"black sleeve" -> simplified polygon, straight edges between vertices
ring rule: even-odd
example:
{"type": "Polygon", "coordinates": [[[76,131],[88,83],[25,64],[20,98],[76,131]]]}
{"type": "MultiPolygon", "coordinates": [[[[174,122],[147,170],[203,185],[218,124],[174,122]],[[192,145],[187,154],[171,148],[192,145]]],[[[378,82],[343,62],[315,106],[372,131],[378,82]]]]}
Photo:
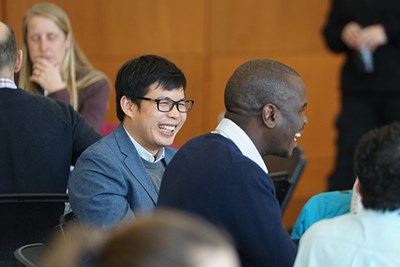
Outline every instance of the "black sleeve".
{"type": "Polygon", "coordinates": [[[69,105],[68,104],[68,108],[71,120],[71,126],[73,142],[73,152],[71,160],[72,165],[75,165],[76,161],[83,151],[92,144],[96,142],[101,139],[101,135],[91,126],[86,122],[84,118],[69,105]]]}
{"type": "Polygon", "coordinates": [[[344,27],[349,21],[345,17],[343,13],[342,7],[339,1],[335,0],[331,0],[331,4],[330,9],[328,13],[326,22],[323,28],[323,36],[326,43],[331,51],[339,53],[344,51],[349,50],[342,40],[341,37],[341,33],[344,27]]]}

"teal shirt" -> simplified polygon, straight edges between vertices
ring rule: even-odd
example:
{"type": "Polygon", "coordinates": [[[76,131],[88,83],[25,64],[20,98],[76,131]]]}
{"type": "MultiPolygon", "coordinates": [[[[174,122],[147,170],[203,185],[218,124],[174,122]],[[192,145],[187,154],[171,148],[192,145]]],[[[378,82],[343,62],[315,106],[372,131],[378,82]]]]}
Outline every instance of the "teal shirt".
{"type": "Polygon", "coordinates": [[[326,192],[318,194],[310,198],[304,206],[292,230],[291,237],[294,239],[300,239],[304,233],[311,225],[320,220],[335,217],[349,212],[352,195],[352,190],[348,190],[346,191],[338,191],[326,192]]]}

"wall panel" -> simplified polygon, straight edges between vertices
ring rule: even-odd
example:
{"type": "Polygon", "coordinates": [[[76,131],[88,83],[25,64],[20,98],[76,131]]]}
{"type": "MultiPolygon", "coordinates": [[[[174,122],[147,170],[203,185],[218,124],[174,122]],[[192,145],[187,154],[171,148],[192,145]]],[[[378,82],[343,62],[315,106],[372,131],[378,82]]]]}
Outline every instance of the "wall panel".
{"type": "MultiPolygon", "coordinates": [[[[190,138],[211,130],[215,127],[220,113],[224,111],[223,100],[223,92],[227,80],[237,66],[250,58],[273,58],[294,67],[302,76],[306,84],[309,106],[306,113],[309,119],[309,124],[299,142],[304,147],[308,163],[305,173],[294,196],[293,202],[299,200],[303,201],[313,194],[323,191],[325,187],[325,179],[333,164],[335,132],[334,120],[338,110],[338,67],[342,58],[333,55],[327,51],[321,37],[321,30],[329,3],[328,0],[199,0],[193,1],[177,0],[53,0],[53,2],[63,7],[70,16],[77,40],[95,67],[105,72],[113,84],[117,70],[127,60],[138,55],[151,53],[167,57],[182,68],[188,79],[187,96],[196,100],[193,111],[189,114],[187,122],[182,131],[177,138],[176,143],[179,147],[190,138]]],[[[22,16],[27,8],[39,0],[0,0],[0,18],[14,28],[19,42],[22,16]]],[[[115,112],[115,94],[112,90],[107,118],[108,122],[117,123],[115,112]]],[[[298,205],[292,212],[297,212],[300,206],[298,205]]]]}
{"type": "Polygon", "coordinates": [[[280,1],[274,0],[267,1],[255,0],[251,1],[231,0],[224,0],[214,1],[210,0],[211,20],[210,36],[212,53],[228,53],[267,52],[273,50],[281,51],[281,53],[308,51],[315,49],[321,49],[322,45],[319,35],[321,25],[321,21],[325,14],[325,4],[320,1],[310,0],[284,0],[280,1]]]}

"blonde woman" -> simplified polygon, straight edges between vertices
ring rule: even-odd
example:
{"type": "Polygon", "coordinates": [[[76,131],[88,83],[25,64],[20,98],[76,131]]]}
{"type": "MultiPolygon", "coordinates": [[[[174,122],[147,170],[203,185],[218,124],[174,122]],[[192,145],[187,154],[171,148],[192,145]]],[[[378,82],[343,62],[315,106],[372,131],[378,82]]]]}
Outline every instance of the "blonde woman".
{"type": "Polygon", "coordinates": [[[32,93],[43,94],[53,99],[59,100],[71,104],[78,112],[82,114],[86,121],[100,133],[105,119],[107,107],[109,90],[109,82],[107,77],[102,73],[94,69],[74,39],[70,21],[67,15],[61,8],[54,4],[46,3],[39,3],[32,6],[26,13],[23,20],[22,32],[23,36],[23,43],[22,47],[24,56],[19,78],[19,87],[24,89],[32,93]]]}

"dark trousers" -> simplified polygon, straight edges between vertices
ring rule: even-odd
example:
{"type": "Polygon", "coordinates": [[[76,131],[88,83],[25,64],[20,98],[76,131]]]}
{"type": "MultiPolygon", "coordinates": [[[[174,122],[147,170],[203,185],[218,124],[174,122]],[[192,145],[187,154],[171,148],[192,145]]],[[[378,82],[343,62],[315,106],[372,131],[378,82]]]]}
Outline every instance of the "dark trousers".
{"type": "Polygon", "coordinates": [[[335,167],[328,180],[328,191],[351,189],[355,180],[355,176],[353,169],[354,152],[358,141],[364,134],[370,130],[390,123],[396,121],[400,121],[400,94],[389,94],[385,95],[379,94],[372,94],[368,95],[343,95],[341,111],[337,119],[336,124],[338,134],[338,138],[336,143],[337,151],[335,167]]]}

